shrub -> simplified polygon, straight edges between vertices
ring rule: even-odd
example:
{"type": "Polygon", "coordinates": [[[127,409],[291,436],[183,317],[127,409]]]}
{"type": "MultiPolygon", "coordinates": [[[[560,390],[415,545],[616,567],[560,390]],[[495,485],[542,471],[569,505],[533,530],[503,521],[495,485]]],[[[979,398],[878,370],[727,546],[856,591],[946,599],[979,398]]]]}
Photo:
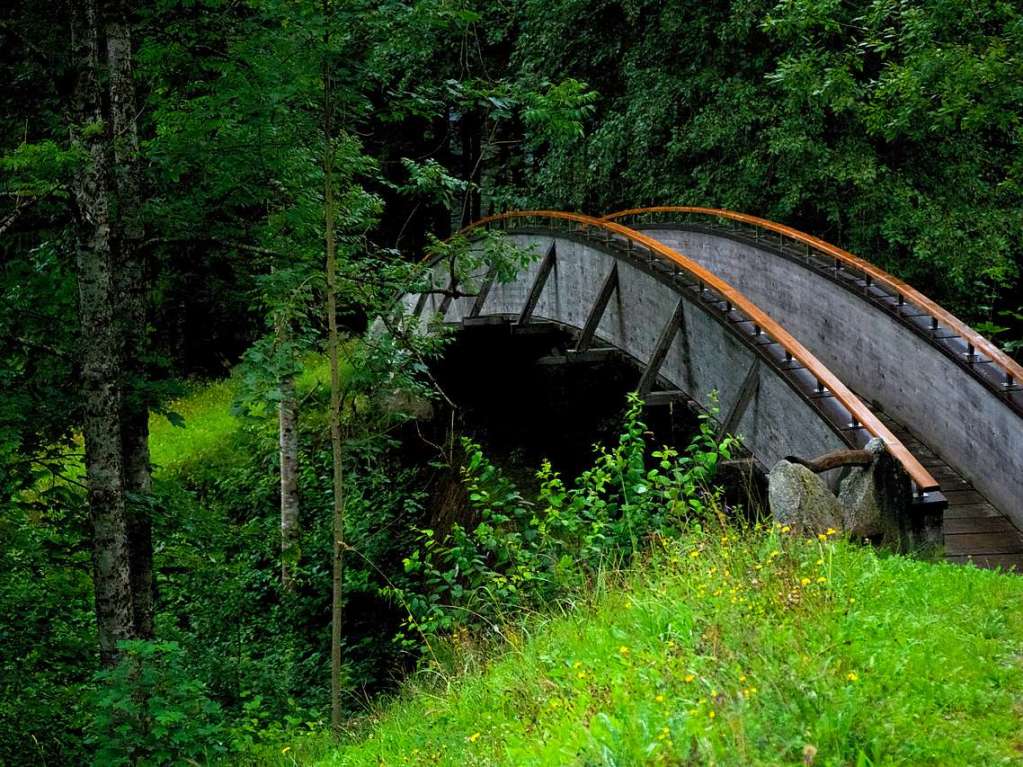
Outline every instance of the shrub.
{"type": "Polygon", "coordinates": [[[119,664],[96,674],[99,689],[94,698],[95,715],[90,741],[95,748],[94,764],[112,767],[118,765],[158,766],[192,763],[224,752],[221,710],[218,704],[208,698],[205,685],[185,672],[183,652],[177,643],[134,640],[119,643],[123,656],[119,664]]]}
{"type": "Polygon", "coordinates": [[[641,550],[644,540],[653,535],[672,535],[703,518],[709,512],[705,497],[715,495],[710,484],[721,458],[729,458],[736,442],[730,437],[717,441],[709,416],[702,418],[699,431],[683,454],[669,447],[649,452],[640,397],[631,393],[622,432],[614,449],[597,446],[594,466],[582,473],[570,489],[546,461],[537,474],[541,486],[536,504],[527,501],[510,480],[486,458],[478,443],[462,440],[467,458],[462,473],[477,521],[471,530],[457,523],[442,540],[431,529],[420,530],[420,546],[404,560],[405,582],[389,591],[408,611],[409,617],[400,641],[411,648],[430,636],[464,626],[483,626],[505,621],[511,614],[543,605],[575,590],[605,565],[629,559],[641,550]],[[648,452],[655,464],[648,467],[648,452]]]}

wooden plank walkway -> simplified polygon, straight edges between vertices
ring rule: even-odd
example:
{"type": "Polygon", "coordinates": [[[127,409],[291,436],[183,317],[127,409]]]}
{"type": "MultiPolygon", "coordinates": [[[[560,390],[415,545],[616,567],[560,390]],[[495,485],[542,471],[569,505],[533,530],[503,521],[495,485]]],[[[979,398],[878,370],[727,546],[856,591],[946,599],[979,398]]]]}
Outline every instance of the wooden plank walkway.
{"type": "Polygon", "coordinates": [[[965,563],[971,560],[978,567],[993,569],[997,567],[1023,573],[1023,535],[1008,518],[999,513],[971,484],[916,437],[909,429],[893,420],[886,414],[878,412],[878,416],[931,473],[940,484],[942,492],[948,498],[948,507],[944,513],[943,526],[945,557],[947,561],[965,563]]]}

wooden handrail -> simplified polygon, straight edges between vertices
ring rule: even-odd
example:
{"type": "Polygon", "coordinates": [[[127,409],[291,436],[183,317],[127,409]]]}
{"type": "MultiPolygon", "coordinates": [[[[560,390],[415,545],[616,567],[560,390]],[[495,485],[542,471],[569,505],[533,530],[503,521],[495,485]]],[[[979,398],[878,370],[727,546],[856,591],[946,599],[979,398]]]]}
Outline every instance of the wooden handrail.
{"type": "Polygon", "coordinates": [[[989,340],[935,302],[908,284],[867,261],[853,254],[816,237],[784,225],[766,219],[725,209],[685,206],[657,206],[619,211],[605,216],[604,220],[614,220],[625,217],[647,214],[672,213],[703,215],[741,222],[774,232],[809,246],[868,275],[876,284],[885,286],[900,296],[908,303],[918,308],[953,331],[975,350],[986,356],[1004,375],[1006,384],[1023,384],[1023,367],[989,340]]]}
{"type": "Polygon", "coordinates": [[[757,325],[808,371],[843,405],[850,414],[867,432],[883,441],[891,455],[902,465],[921,493],[936,491],[940,485],[912,454],[860,399],[809,351],[780,325],[745,296],[722,279],[690,259],[655,239],[615,222],[580,214],[546,210],[515,211],[483,218],[463,229],[463,233],[497,222],[529,218],[543,218],[577,223],[623,237],[643,246],[651,252],[679,267],[705,286],[712,289],[757,325]]]}

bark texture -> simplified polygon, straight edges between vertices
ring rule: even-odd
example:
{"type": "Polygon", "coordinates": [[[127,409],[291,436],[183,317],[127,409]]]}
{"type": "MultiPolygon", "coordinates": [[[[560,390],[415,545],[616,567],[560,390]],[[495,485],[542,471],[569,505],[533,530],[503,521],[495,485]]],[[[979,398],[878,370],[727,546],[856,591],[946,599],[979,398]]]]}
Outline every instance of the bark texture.
{"type": "Polygon", "coordinates": [[[71,139],[86,157],[74,179],[76,234],[76,259],[79,293],[79,317],[83,342],[81,350],[81,384],[84,408],[83,428],[90,514],[93,536],[94,589],[101,659],[106,665],[117,661],[117,642],[135,637],[129,555],[124,470],[120,423],[122,402],[120,380],[121,345],[118,332],[115,240],[113,202],[115,198],[110,121],[105,118],[100,81],[100,23],[95,3],[89,0],[75,0],[71,4],[73,49],[77,67],[75,90],[76,121],[71,139]]]}
{"type": "Polygon", "coordinates": [[[145,376],[142,361],[145,350],[147,321],[144,255],[140,246],[145,234],[142,216],[142,177],[139,144],[137,98],[133,67],[132,4],[117,0],[105,2],[105,30],[110,110],[113,133],[114,178],[118,204],[116,291],[121,339],[121,427],[128,520],[129,554],[135,630],[140,638],[153,638],[154,587],[152,559],[151,474],[148,434],[149,407],[144,387],[145,376]]]}
{"type": "Polygon", "coordinates": [[[298,404],[293,377],[287,376],[280,382],[281,399],[278,407],[280,475],[281,576],[283,588],[287,591],[294,591],[294,568],[298,558],[300,533],[298,482],[299,456],[298,433],[298,404]]]}
{"type": "Polygon", "coordinates": [[[71,0],[72,42],[76,67],[75,116],[71,139],[86,159],[76,174],[74,185],[82,375],[83,427],[94,555],[94,583],[101,658],[105,664],[116,662],[118,640],[153,637],[153,600],[150,461],[148,445],[148,412],[142,364],[146,341],[145,269],[140,250],[143,235],[137,101],[133,67],[132,5],[120,0],[71,0]]]}

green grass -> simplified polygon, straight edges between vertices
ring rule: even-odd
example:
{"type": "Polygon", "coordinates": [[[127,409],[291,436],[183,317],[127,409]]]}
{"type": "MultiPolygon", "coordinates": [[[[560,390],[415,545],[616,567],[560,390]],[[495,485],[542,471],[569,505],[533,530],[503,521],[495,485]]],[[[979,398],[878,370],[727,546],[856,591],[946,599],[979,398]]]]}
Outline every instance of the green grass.
{"type": "MultiPolygon", "coordinates": [[[[176,426],[164,415],[153,415],[150,420],[150,445],[151,459],[158,472],[174,472],[196,461],[224,460],[233,438],[243,426],[241,420],[232,413],[232,406],[238,394],[240,381],[236,373],[223,380],[205,383],[193,383],[186,394],[168,404],[167,409],[183,418],[184,426],[176,426]]],[[[329,367],[327,359],[321,355],[308,358],[296,382],[296,389],[301,397],[316,387],[329,387],[329,367]]]]}
{"type": "Polygon", "coordinates": [[[151,459],[158,473],[173,471],[192,461],[203,460],[222,450],[241,426],[239,419],[232,415],[231,409],[238,390],[238,380],[233,376],[220,381],[191,385],[187,394],[168,404],[168,409],[182,417],[184,426],[177,426],[161,415],[152,415],[150,421],[150,447],[151,459]]]}
{"type": "Polygon", "coordinates": [[[664,546],[648,562],[613,585],[598,584],[584,603],[553,618],[530,620],[517,629],[506,629],[500,651],[463,636],[449,647],[448,659],[419,673],[402,697],[368,716],[362,726],[338,747],[315,735],[268,754],[260,761],[279,764],[356,765],[804,765],[990,765],[1023,763],[1023,578],[963,567],[874,554],[872,550],[839,541],[798,541],[778,530],[716,534],[664,546]]]}

